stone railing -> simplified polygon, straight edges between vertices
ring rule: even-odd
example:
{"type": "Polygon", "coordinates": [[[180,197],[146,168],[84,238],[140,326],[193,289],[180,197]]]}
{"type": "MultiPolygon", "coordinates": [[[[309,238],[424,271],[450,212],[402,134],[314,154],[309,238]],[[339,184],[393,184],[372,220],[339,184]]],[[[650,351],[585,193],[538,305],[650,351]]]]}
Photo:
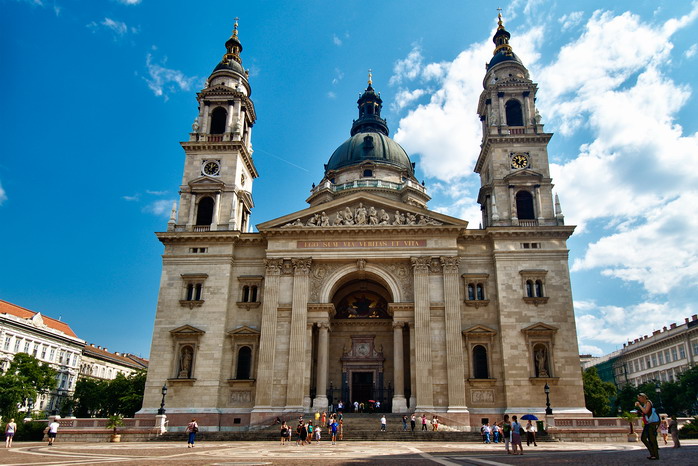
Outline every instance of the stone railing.
{"type": "MultiPolygon", "coordinates": [[[[556,439],[561,441],[602,442],[612,442],[614,441],[625,442],[629,441],[630,426],[627,420],[619,418],[596,418],[588,417],[580,418],[547,416],[546,422],[547,422],[546,430],[549,435],[556,439]]],[[[641,419],[637,419],[633,425],[633,431],[639,434],[643,428],[641,419]]]]}
{"type": "MultiPolygon", "coordinates": [[[[114,428],[107,428],[108,418],[64,418],[56,417],[59,427],[59,435],[64,441],[83,442],[109,442],[114,432],[114,428]]],[[[167,420],[165,415],[157,415],[152,417],[132,418],[122,418],[123,425],[118,427],[116,431],[122,442],[135,441],[145,441],[159,436],[167,431],[167,420]]],[[[52,422],[55,417],[50,417],[46,423],[52,422]]]]}

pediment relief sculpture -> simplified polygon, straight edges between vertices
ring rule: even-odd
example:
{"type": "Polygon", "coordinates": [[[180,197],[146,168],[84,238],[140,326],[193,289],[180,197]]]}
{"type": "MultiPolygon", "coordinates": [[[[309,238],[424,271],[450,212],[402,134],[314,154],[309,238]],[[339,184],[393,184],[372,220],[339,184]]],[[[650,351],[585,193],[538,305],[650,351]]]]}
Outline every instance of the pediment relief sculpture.
{"type": "Polygon", "coordinates": [[[390,225],[394,226],[409,225],[443,225],[443,223],[423,214],[415,214],[411,212],[404,212],[397,210],[393,213],[389,213],[384,208],[377,209],[373,206],[366,206],[362,203],[353,209],[348,206],[328,214],[324,211],[320,213],[316,213],[304,219],[299,218],[282,226],[282,228],[301,227],[320,227],[343,226],[385,226],[390,225]]]}

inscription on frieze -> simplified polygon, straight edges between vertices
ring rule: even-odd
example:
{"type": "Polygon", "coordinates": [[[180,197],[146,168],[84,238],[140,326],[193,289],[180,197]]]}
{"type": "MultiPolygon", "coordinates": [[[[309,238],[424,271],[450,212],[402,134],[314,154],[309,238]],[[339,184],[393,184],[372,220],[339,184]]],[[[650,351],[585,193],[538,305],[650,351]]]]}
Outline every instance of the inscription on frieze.
{"type": "Polygon", "coordinates": [[[301,240],[297,241],[297,248],[302,249],[338,249],[342,248],[355,249],[380,248],[417,248],[426,246],[426,239],[415,239],[413,240],[359,240],[355,241],[349,240],[325,241],[305,241],[301,240]]]}

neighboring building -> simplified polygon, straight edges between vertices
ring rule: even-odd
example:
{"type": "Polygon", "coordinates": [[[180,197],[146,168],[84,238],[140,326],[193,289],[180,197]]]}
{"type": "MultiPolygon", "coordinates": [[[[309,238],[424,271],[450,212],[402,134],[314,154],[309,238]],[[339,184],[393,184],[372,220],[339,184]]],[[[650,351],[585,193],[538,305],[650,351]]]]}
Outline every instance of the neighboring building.
{"type": "Polygon", "coordinates": [[[698,315],[692,315],[690,319],[686,318],[682,325],[673,324],[660,330],[656,330],[650,335],[645,335],[623,345],[623,348],[607,355],[589,361],[583,365],[584,369],[594,366],[598,368],[599,374],[603,380],[615,382],[618,386],[630,383],[636,386],[648,382],[655,382],[676,381],[679,375],[686,370],[695,366],[698,359],[698,315]]]}
{"type": "Polygon", "coordinates": [[[58,372],[57,378],[58,384],[57,388],[49,393],[42,393],[34,403],[34,409],[50,411],[58,408],[67,397],[71,396],[74,391],[78,373],[82,350],[85,344],[84,340],[80,339],[66,323],[43,315],[8,302],[0,300],[0,367],[3,371],[8,368],[15,354],[22,352],[29,354],[41,361],[48,364],[58,372]]]}
{"type": "Polygon", "coordinates": [[[147,360],[137,357],[128,353],[110,352],[105,348],[93,344],[89,344],[84,347],[80,364],[80,376],[93,378],[110,380],[115,379],[119,373],[128,376],[140,370],[147,370],[148,364],[147,360]]]}
{"type": "MultiPolygon", "coordinates": [[[[469,228],[466,221],[426,209],[430,197],[415,177],[414,166],[404,149],[390,138],[386,121],[381,117],[382,101],[370,82],[358,101],[359,113],[345,142],[330,156],[322,178],[309,194],[309,208],[257,225],[258,233],[248,233],[253,180],[259,176],[252,157],[251,128],[256,119],[248,76],[241,63],[237,23],[226,52],[197,96],[199,113],[184,149],[185,159],[178,215],[174,208],[166,231],[157,234],[165,249],[148,378],[141,416],[155,413],[160,405],[162,385],[168,385],[166,403],[170,426],[185,425],[193,416],[206,430],[229,430],[267,423],[275,417],[325,409],[338,402],[380,400],[383,408],[396,413],[417,411],[436,414],[456,426],[479,426],[483,417],[500,420],[503,413],[542,413],[545,407],[544,384],[550,384],[550,399],[556,414],[589,415],[584,402],[566,244],[575,227],[565,226],[559,204],[554,201],[546,147],[553,134],[544,132],[535,103],[537,87],[512,49],[500,16],[494,54],[486,69],[478,109],[484,134],[475,170],[482,180],[478,199],[482,212],[482,228],[469,228]]],[[[308,122],[298,122],[300,130],[308,131],[308,122]]]]}

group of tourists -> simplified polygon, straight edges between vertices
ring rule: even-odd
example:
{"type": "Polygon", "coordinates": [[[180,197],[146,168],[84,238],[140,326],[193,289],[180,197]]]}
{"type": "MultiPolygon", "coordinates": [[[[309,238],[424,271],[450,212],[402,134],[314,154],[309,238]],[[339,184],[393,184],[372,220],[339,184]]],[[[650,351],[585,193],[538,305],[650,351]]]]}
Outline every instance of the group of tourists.
{"type": "MultiPolygon", "coordinates": [[[[317,445],[322,437],[322,431],[326,429],[332,445],[336,444],[337,440],[342,440],[343,436],[343,416],[341,412],[329,414],[326,412],[320,413],[316,411],[314,423],[312,420],[304,421],[302,414],[299,418],[298,423],[295,429],[296,437],[296,446],[312,445],[314,439],[317,445]]],[[[281,446],[291,442],[294,431],[285,421],[281,421],[280,434],[280,440],[281,446]]]]}
{"type": "Polygon", "coordinates": [[[491,423],[485,421],[480,430],[482,436],[483,442],[487,444],[494,443],[504,443],[507,454],[519,455],[523,455],[522,440],[522,436],[525,432],[527,439],[527,447],[532,443],[537,447],[536,436],[536,429],[529,419],[525,427],[520,424],[516,415],[512,416],[510,421],[509,415],[505,414],[502,421],[491,423]]]}
{"type": "MultiPolygon", "coordinates": [[[[409,418],[409,421],[411,432],[415,431],[417,423],[421,424],[421,431],[428,431],[430,425],[432,431],[437,431],[439,426],[439,421],[438,416],[434,415],[431,420],[428,419],[426,414],[422,414],[422,416],[418,418],[418,415],[413,413],[409,418]]],[[[407,431],[408,419],[407,415],[403,415],[402,419],[403,431],[407,431]]]]}
{"type": "MultiPolygon", "coordinates": [[[[18,428],[14,418],[12,418],[5,426],[5,448],[11,448],[13,440],[18,428]]],[[[57,436],[58,429],[60,425],[55,418],[48,424],[48,425],[44,431],[47,435],[48,439],[48,445],[52,446],[57,436]]]]}

